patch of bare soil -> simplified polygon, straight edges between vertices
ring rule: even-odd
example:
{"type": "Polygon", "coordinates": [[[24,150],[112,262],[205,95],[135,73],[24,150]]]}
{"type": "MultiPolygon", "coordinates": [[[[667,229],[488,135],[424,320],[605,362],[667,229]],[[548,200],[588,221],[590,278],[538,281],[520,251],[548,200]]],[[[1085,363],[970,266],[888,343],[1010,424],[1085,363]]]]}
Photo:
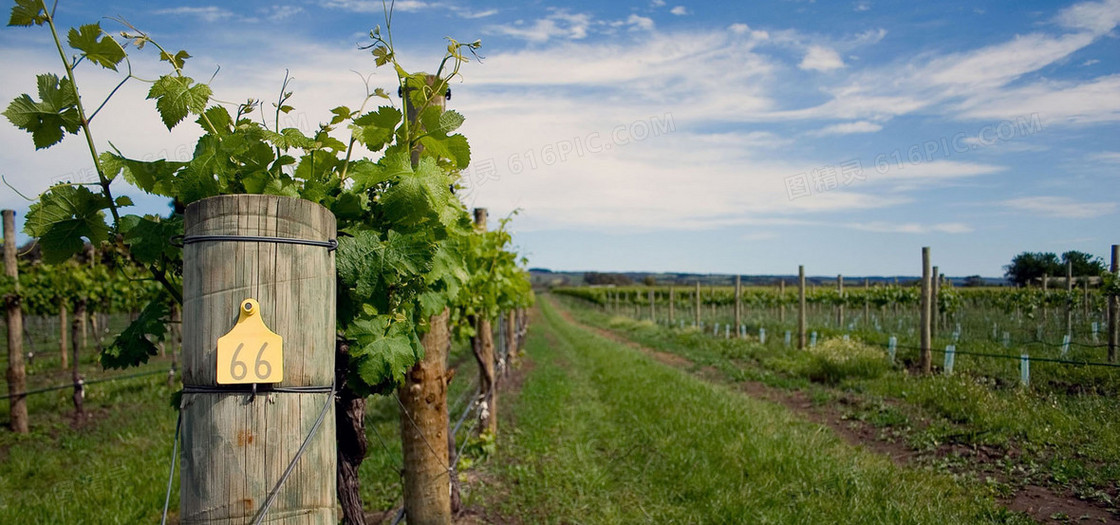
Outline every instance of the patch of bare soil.
{"type": "MultiPolygon", "coordinates": [[[[951,455],[966,459],[971,471],[1008,482],[996,467],[996,462],[1004,458],[1018,456],[1018,450],[997,450],[991,447],[948,443],[931,452],[920,452],[909,447],[904,439],[886,429],[878,428],[868,422],[849,418],[850,408],[861,401],[853,395],[845,394],[832,403],[814,403],[804,391],[778,388],[754,381],[734,383],[718,370],[711,367],[696,368],[690,360],[680,356],[645,347],[615,332],[580,323],[565,308],[557,308],[564,320],[617,342],[639,350],[667,365],[690,371],[708,381],[736,386],[747,395],[781,405],[810,421],[828,427],[852,446],[859,447],[887,456],[898,465],[910,465],[928,457],[943,458],[951,455]]],[[[1012,497],[999,500],[1010,510],[1025,513],[1041,523],[1097,523],[1120,524],[1120,519],[1109,510],[1092,502],[1080,499],[1071,493],[1057,493],[1052,489],[1035,485],[1028,485],[1018,488],[1012,497]]]]}
{"type": "Polygon", "coordinates": [[[1012,499],[1003,501],[1010,510],[1026,513],[1041,523],[1054,524],[1079,523],[1105,523],[1114,524],[1120,522],[1114,515],[1106,510],[1079,499],[1071,494],[1057,494],[1049,488],[1032,485],[1027,485],[1018,490],[1012,499]]]}

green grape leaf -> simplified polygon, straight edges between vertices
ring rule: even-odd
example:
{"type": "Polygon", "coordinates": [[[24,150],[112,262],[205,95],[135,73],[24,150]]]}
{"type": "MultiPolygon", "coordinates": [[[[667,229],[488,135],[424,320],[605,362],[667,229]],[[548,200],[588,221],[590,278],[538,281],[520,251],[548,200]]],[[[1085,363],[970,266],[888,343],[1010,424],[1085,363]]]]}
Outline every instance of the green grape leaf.
{"type": "Polygon", "coordinates": [[[84,246],[83,238],[88,239],[94,246],[107,239],[109,231],[102,210],[111,206],[110,201],[101,194],[92,192],[84,186],[57,186],[40,196],[40,200],[31,206],[27,215],[24,230],[28,235],[38,238],[43,251],[44,262],[51,264],[62,262],[79,252],[84,246]]]}
{"type": "Polygon", "coordinates": [[[159,60],[171,63],[176,69],[182,69],[184,66],[185,60],[192,56],[184,50],[180,50],[176,54],[172,55],[165,51],[161,51],[159,60]]]}
{"type": "Polygon", "coordinates": [[[71,28],[68,33],[68,43],[72,48],[82,51],[83,56],[106,69],[117,71],[117,66],[125,57],[125,51],[117,41],[103,32],[98,22],[81,26],[77,29],[71,28]]]}
{"type": "Polygon", "coordinates": [[[38,92],[42,101],[37,102],[25,93],[14,99],[3,113],[13,125],[31,133],[36,149],[48,148],[61,141],[64,136],[63,132],[77,133],[80,127],[80,120],[77,108],[77,96],[68,78],[60,79],[52,74],[42,74],[37,76],[38,92]]]}
{"type": "Polygon", "coordinates": [[[146,193],[170,197],[176,197],[175,175],[186,163],[161,159],[149,162],[133,160],[114,153],[106,152],[100,155],[99,159],[103,174],[111,180],[120,174],[130,183],[146,193]]]}
{"type": "Polygon", "coordinates": [[[20,26],[41,25],[47,22],[48,17],[42,0],[16,0],[15,4],[12,8],[8,26],[20,26]]]}
{"type": "Polygon", "coordinates": [[[466,119],[461,114],[453,110],[446,110],[439,116],[437,131],[445,135],[453,132],[459,128],[466,119]]]}
{"type": "Polygon", "coordinates": [[[152,85],[146,98],[156,100],[156,107],[164,123],[169,130],[179,123],[190,113],[198,114],[203,112],[212,93],[210,87],[204,84],[193,84],[192,78],[166,75],[161,77],[152,85]]]}
{"type": "Polygon", "coordinates": [[[401,112],[392,106],[382,106],[355,119],[351,127],[357,140],[373,152],[379,151],[392,139],[394,130],[401,120],[401,112]]]}
{"type": "Polygon", "coordinates": [[[421,138],[420,143],[425,147],[425,154],[436,158],[449,160],[456,169],[464,169],[469,165],[470,159],[470,149],[465,137],[459,134],[456,134],[451,136],[442,138],[435,135],[429,135],[421,138]]]}
{"type": "Polygon", "coordinates": [[[120,228],[125,242],[129,247],[129,252],[135,260],[143,264],[151,264],[159,262],[164,258],[171,260],[181,259],[181,249],[171,244],[171,238],[183,233],[182,219],[175,217],[168,219],[152,216],[127,215],[120,218],[120,228]]]}
{"type": "Polygon", "coordinates": [[[149,302],[136,319],[106,348],[100,353],[100,364],[107,369],[122,369],[146,363],[152,357],[158,354],[157,343],[166,337],[166,324],[171,318],[166,298],[160,297],[149,302]]]}

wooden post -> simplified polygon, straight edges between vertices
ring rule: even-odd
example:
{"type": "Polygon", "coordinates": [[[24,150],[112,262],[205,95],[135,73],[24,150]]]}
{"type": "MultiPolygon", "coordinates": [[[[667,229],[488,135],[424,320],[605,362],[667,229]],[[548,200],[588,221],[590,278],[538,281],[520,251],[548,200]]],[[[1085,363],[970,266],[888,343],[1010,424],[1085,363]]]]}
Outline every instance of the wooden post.
{"type": "Polygon", "coordinates": [[[59,297],[59,318],[60,316],[59,344],[61,363],[61,370],[68,370],[69,353],[68,340],[69,323],[68,322],[68,309],[65,297],[59,297]]]}
{"type": "Polygon", "coordinates": [[[864,295],[863,299],[864,307],[864,320],[863,322],[864,326],[870,326],[871,322],[870,313],[870,286],[869,279],[864,278],[864,295]]]}
{"type": "MultiPolygon", "coordinates": [[[[425,352],[424,358],[411,369],[397,393],[401,401],[401,436],[404,455],[404,508],[410,525],[449,524],[451,517],[450,497],[451,489],[449,455],[447,447],[449,427],[446,386],[448,380],[446,366],[450,343],[449,326],[449,309],[429,319],[430,330],[422,339],[425,352]]],[[[405,93],[406,117],[415,125],[419,125],[418,111],[405,93]]],[[[422,147],[418,144],[412,151],[411,163],[414,168],[418,166],[422,147]]],[[[431,103],[443,109],[445,100],[441,92],[431,99],[431,103]]],[[[428,86],[433,86],[440,80],[434,75],[427,75],[428,86]]]]}
{"type": "Polygon", "coordinates": [[[695,317],[694,326],[698,328],[701,326],[701,284],[697,280],[695,290],[695,317]]]}
{"type": "MultiPolygon", "coordinates": [[[[1118,328],[1120,316],[1120,296],[1113,294],[1107,297],[1108,351],[1108,360],[1113,363],[1117,362],[1118,353],[1117,348],[1120,338],[1120,328],[1118,328]]],[[[1111,246],[1111,259],[1110,270],[1115,276],[1120,276],[1120,245],[1115,244],[1111,246]]]]}
{"type": "Polygon", "coordinates": [[[71,367],[71,374],[74,391],[72,395],[72,400],[75,407],[75,418],[81,417],[83,413],[84,389],[84,380],[80,372],[80,356],[83,346],[80,336],[86,313],[86,301],[83,297],[76,301],[74,314],[71,325],[71,341],[72,348],[71,367]]]}
{"type": "Polygon", "coordinates": [[[779,323],[784,325],[785,319],[786,310],[786,306],[784,302],[785,292],[785,280],[783,279],[779,281],[779,323]]]}
{"type": "Polygon", "coordinates": [[[838,274],[837,279],[837,283],[838,301],[836,314],[837,324],[837,330],[843,330],[844,326],[844,283],[842,275],[838,274]]]}
{"type": "Polygon", "coordinates": [[[1039,321],[1043,331],[1043,336],[1045,336],[1045,328],[1048,317],[1048,282],[1049,278],[1048,274],[1043,274],[1042,279],[1043,302],[1042,303],[1042,314],[1039,321]]]}
{"type": "MultiPolygon", "coordinates": [[[[496,385],[494,345],[492,334],[491,320],[482,315],[478,315],[473,321],[477,332],[471,339],[472,349],[479,366],[479,389],[483,404],[479,412],[480,422],[479,433],[497,434],[497,417],[496,400],[497,396],[496,385]]],[[[474,208],[474,214],[475,228],[476,232],[485,232],[487,228],[487,208],[474,208]]]]}
{"type": "MultiPolygon", "coordinates": [[[[333,395],[330,391],[251,393],[248,385],[218,385],[216,340],[232,330],[243,301],[249,298],[257,300],[260,319],[283,340],[283,379],[277,387],[331,387],[335,377],[335,255],[324,246],[219,240],[189,241],[194,236],[278,237],[323,242],[336,238],[335,217],[323,206],[294,198],[265,195],[226,195],[199,200],[186,207],[183,283],[183,370],[180,523],[248,523],[259,511],[321,416],[322,421],[288,479],[281,485],[266,516],[270,522],[298,517],[302,523],[336,524],[336,439],[333,395]]],[[[257,374],[252,356],[248,356],[250,374],[257,374]]]]}
{"type": "Polygon", "coordinates": [[[656,323],[655,297],[653,286],[648,291],[648,295],[650,318],[651,322],[656,323]]]}
{"type": "Polygon", "coordinates": [[[1073,289],[1072,266],[1072,260],[1067,260],[1066,267],[1066,289],[1065,314],[1065,334],[1072,337],[1072,314],[1073,306],[1072,293],[1073,289]]]}
{"type": "Polygon", "coordinates": [[[668,320],[670,327],[675,323],[675,291],[673,285],[669,285],[669,290],[668,320]]]}
{"type": "Polygon", "coordinates": [[[936,338],[939,327],[940,316],[939,307],[940,285],[940,275],[938,266],[932,266],[930,279],[931,291],[930,330],[931,346],[932,340],[936,338]]]}
{"type": "Polygon", "coordinates": [[[932,293],[931,280],[930,247],[922,247],[922,274],[919,317],[920,325],[920,366],[923,374],[929,374],[932,370],[931,341],[932,334],[931,329],[932,293]]]}
{"type": "Polygon", "coordinates": [[[400,424],[404,462],[404,507],[409,524],[450,524],[451,514],[448,437],[448,409],[446,401],[447,373],[445,359],[450,340],[449,327],[449,309],[430,318],[430,331],[421,338],[425,353],[424,358],[411,369],[397,392],[402,404],[400,424]]]}
{"type": "Polygon", "coordinates": [[[519,354],[518,347],[516,343],[517,339],[516,328],[516,310],[506,312],[504,320],[505,324],[505,337],[507,357],[507,371],[515,366],[519,359],[519,354]]]}
{"type": "Polygon", "coordinates": [[[734,323],[735,337],[741,337],[742,314],[741,297],[741,275],[735,275],[735,288],[734,323]]]}
{"type": "Polygon", "coordinates": [[[803,265],[799,265],[799,306],[798,329],[798,350],[804,350],[807,344],[806,331],[807,327],[806,310],[806,299],[805,274],[803,265]]]}
{"type": "Polygon", "coordinates": [[[23,320],[19,294],[18,269],[16,237],[13,210],[2,210],[4,257],[5,275],[14,281],[13,294],[4,298],[6,305],[5,311],[7,328],[8,364],[6,372],[8,387],[10,410],[10,427],[13,432],[25,434],[29,432],[29,428],[26,395],[17,395],[26,391],[26,371],[23,360],[23,320]]]}

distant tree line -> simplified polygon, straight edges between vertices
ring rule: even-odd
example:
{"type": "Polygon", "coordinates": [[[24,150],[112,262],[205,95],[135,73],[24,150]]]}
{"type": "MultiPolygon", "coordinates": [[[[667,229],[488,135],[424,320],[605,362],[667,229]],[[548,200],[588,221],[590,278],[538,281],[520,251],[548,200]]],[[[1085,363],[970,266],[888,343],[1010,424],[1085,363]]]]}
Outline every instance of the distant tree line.
{"type": "Polygon", "coordinates": [[[1033,281],[1040,281],[1043,275],[1056,276],[1065,276],[1067,263],[1072,263],[1072,275],[1076,277],[1093,276],[1101,276],[1106,270],[1105,262],[1100,258],[1080,251],[1068,251],[1060,255],[1049,252],[1024,252],[1017,255],[1013,258],[1010,264],[1005,266],[1005,277],[1014,284],[1025,285],[1033,281]]]}
{"type": "Polygon", "coordinates": [[[631,278],[623,274],[617,273],[586,272],[584,275],[584,282],[588,285],[614,285],[621,286],[634,284],[631,278]]]}

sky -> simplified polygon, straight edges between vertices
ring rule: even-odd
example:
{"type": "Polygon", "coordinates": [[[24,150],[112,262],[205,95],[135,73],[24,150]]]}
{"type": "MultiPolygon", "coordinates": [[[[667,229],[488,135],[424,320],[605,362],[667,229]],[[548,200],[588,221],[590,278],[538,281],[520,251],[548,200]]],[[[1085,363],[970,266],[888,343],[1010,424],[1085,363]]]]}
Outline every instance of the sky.
{"type": "MultiPolygon", "coordinates": [[[[1033,1],[910,2],[765,0],[749,2],[618,1],[452,2],[404,0],[395,3],[391,28],[400,61],[412,71],[436,69],[449,36],[467,43],[481,38],[483,60],[465,64],[447,105],[467,116],[462,130],[472,145],[472,164],[463,174],[465,205],[487,207],[492,217],[519,211],[510,226],[531,267],[567,270],[793,274],[804,264],[809,275],[920,275],[921,246],[930,246],[933,260],[947,276],[999,276],[1015,253],[1081,250],[1105,258],[1120,235],[1120,0],[1075,2],[1033,1]]],[[[275,99],[287,70],[295,109],[280,124],[313,132],[336,105],[360,106],[366,84],[396,89],[392,70],[376,68],[370,53],[359,49],[374,26],[386,27],[382,2],[373,0],[166,2],[60,0],[56,17],[63,28],[98,21],[113,34],[122,28],[111,16],[126,19],[168,48],[188,50],[187,74],[212,86],[217,100],[275,99]]],[[[75,135],[49,150],[35,151],[29,134],[0,121],[0,172],[10,186],[0,186],[0,206],[25,214],[30,198],[58,181],[91,181],[92,165],[84,140],[75,135]]],[[[99,149],[113,145],[131,158],[188,158],[200,131],[189,123],[170,132],[161,124],[144,82],[131,79],[91,123],[99,149]]],[[[35,89],[35,74],[63,71],[46,28],[2,28],[0,34],[0,105],[35,89]]],[[[76,71],[86,105],[96,106],[121,78],[85,63],[76,71]]],[[[140,213],[166,213],[166,203],[118,181],[113,191],[132,196],[140,213]]],[[[130,49],[136,76],[150,79],[164,73],[151,50],[130,49]]]]}

